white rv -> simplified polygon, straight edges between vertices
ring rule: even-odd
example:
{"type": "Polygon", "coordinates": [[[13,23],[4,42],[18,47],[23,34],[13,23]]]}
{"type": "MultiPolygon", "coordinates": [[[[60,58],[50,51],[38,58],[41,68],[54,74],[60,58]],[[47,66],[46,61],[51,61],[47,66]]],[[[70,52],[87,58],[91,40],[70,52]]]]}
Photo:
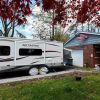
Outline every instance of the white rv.
{"type": "Polygon", "coordinates": [[[19,70],[24,69],[28,69],[30,75],[34,75],[40,73],[40,74],[44,74],[48,72],[48,68],[51,67],[57,66],[57,67],[62,65],[63,63],[63,43],[55,41],[48,41],[38,40],[24,39],[8,38],[0,37],[0,72],[11,71],[21,69],[19,70]]]}

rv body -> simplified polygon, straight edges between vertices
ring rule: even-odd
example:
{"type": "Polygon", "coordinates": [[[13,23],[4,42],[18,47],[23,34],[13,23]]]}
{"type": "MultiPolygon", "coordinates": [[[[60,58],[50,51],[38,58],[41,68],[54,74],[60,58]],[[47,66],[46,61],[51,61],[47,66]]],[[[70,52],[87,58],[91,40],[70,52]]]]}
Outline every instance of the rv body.
{"type": "Polygon", "coordinates": [[[40,67],[45,66],[49,68],[53,67],[57,67],[63,65],[63,43],[55,41],[48,41],[40,40],[24,39],[8,38],[1,37],[0,40],[0,72],[5,71],[9,71],[21,69],[29,69],[33,67],[40,67]]]}

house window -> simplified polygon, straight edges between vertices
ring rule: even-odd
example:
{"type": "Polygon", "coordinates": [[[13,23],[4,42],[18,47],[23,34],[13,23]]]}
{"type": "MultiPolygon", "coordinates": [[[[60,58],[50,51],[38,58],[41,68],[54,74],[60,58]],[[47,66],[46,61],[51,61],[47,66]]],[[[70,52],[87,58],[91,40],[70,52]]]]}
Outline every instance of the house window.
{"type": "Polygon", "coordinates": [[[8,46],[0,46],[0,56],[9,56],[10,54],[10,47],[8,46]]]}
{"type": "Polygon", "coordinates": [[[20,49],[19,50],[19,55],[22,56],[38,56],[42,55],[42,50],[40,49],[30,49],[22,48],[20,49]]]}

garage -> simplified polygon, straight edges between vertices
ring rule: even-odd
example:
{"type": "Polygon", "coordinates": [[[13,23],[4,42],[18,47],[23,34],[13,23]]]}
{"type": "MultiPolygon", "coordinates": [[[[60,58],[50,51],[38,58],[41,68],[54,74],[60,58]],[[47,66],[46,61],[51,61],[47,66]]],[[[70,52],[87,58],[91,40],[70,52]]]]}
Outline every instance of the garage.
{"type": "Polygon", "coordinates": [[[64,44],[64,47],[68,49],[71,49],[72,53],[71,51],[71,55],[73,60],[73,64],[74,66],[85,67],[92,67],[90,68],[100,67],[100,36],[99,32],[97,35],[97,33],[93,33],[81,32],[82,33],[78,33],[68,41],[64,44]]]}
{"type": "Polygon", "coordinates": [[[74,66],[83,67],[83,50],[72,50],[71,55],[72,53],[73,64],[74,66]]]}

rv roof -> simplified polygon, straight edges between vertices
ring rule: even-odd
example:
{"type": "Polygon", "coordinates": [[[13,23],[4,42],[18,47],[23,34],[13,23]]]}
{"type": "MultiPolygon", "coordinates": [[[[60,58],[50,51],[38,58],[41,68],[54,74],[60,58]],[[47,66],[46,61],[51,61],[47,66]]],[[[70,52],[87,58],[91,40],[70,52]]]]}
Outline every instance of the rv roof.
{"type": "Polygon", "coordinates": [[[0,40],[4,40],[13,41],[17,41],[28,40],[32,40],[30,39],[23,38],[19,38],[7,37],[0,37],[0,40]]]}
{"type": "MultiPolygon", "coordinates": [[[[51,40],[37,40],[24,38],[19,38],[7,37],[2,37],[1,35],[0,40],[11,41],[46,41],[47,42],[51,40]]],[[[54,39],[54,42],[61,42],[59,41],[55,41],[54,39]]],[[[52,40],[52,42],[53,42],[53,41],[52,40]]]]}

